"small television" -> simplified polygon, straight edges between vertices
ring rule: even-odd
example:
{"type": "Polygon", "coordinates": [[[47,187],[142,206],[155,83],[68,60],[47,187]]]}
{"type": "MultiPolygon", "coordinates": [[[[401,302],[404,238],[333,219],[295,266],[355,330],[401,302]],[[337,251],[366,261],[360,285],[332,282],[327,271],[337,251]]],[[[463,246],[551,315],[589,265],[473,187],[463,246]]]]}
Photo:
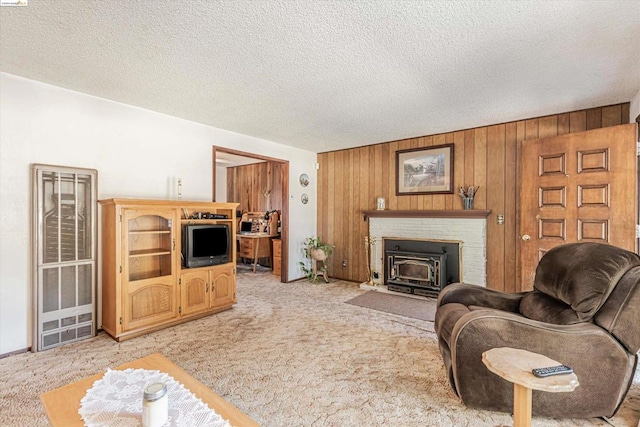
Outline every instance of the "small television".
{"type": "Polygon", "coordinates": [[[230,231],[228,225],[224,224],[190,224],[183,226],[182,233],[182,257],[184,267],[190,268],[223,264],[229,262],[231,248],[230,231]]]}

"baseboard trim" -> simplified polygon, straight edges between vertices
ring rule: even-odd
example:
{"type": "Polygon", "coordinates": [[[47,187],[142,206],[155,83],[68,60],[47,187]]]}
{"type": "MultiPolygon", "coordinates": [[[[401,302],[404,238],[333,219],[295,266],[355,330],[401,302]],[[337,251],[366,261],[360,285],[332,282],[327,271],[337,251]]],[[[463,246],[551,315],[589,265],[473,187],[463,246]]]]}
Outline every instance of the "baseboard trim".
{"type": "Polygon", "coordinates": [[[29,352],[31,351],[31,347],[27,347],[29,348],[14,351],[2,354],[0,354],[0,359],[1,359],[15,355],[24,353],[29,352]]]}

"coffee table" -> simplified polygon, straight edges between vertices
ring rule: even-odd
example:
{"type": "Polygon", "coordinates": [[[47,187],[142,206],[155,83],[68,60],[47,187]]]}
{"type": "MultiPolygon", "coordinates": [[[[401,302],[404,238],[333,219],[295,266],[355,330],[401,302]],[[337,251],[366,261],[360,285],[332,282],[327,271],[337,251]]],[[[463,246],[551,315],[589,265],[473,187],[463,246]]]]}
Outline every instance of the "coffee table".
{"type": "MultiPolygon", "coordinates": [[[[235,427],[249,427],[258,426],[258,424],[234,406],[159,353],[151,355],[120,366],[114,369],[122,370],[130,368],[139,369],[157,370],[166,373],[182,384],[211,408],[235,427]]],[[[94,382],[102,377],[104,372],[45,393],[40,396],[52,426],[84,426],[84,422],[78,412],[81,400],[94,382]]]]}
{"type": "Polygon", "coordinates": [[[514,408],[513,413],[514,427],[530,427],[532,415],[532,389],[550,392],[572,392],[579,384],[577,377],[574,373],[569,374],[557,375],[541,378],[532,375],[532,369],[559,365],[562,364],[540,354],[530,352],[525,350],[505,347],[492,349],[482,353],[482,360],[488,370],[509,381],[514,383],[514,408]]]}

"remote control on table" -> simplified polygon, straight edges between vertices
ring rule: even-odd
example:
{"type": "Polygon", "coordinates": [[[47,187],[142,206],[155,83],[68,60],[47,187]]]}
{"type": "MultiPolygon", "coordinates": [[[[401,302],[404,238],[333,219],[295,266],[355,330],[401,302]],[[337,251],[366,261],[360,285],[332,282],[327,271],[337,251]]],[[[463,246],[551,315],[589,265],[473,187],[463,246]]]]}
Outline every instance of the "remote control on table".
{"type": "Polygon", "coordinates": [[[564,365],[556,365],[558,366],[545,367],[532,369],[532,373],[537,377],[545,377],[554,375],[567,374],[573,373],[573,369],[571,367],[564,365]]]}

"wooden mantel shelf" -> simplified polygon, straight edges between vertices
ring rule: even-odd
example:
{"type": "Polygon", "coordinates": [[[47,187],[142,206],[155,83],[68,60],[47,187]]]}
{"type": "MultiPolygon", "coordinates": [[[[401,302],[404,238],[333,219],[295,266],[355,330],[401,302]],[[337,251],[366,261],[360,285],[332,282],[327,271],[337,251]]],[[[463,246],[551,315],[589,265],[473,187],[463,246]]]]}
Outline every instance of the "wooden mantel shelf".
{"type": "Polygon", "coordinates": [[[363,212],[365,219],[372,217],[387,218],[486,218],[491,212],[491,210],[475,210],[470,210],[367,210],[363,212]]]}

